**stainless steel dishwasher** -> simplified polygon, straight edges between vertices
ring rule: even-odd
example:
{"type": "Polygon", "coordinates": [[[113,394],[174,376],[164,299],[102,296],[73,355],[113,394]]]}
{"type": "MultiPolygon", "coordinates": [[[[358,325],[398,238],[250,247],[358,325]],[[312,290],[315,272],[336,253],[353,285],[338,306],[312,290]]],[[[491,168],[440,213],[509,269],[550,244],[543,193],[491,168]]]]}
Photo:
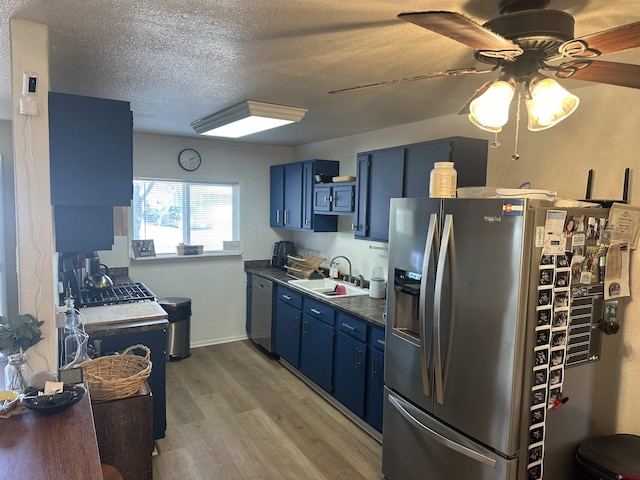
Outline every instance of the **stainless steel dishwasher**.
{"type": "Polygon", "coordinates": [[[253,275],[252,282],[251,309],[251,317],[250,338],[269,352],[273,352],[272,329],[272,312],[273,282],[257,275],[253,275]]]}

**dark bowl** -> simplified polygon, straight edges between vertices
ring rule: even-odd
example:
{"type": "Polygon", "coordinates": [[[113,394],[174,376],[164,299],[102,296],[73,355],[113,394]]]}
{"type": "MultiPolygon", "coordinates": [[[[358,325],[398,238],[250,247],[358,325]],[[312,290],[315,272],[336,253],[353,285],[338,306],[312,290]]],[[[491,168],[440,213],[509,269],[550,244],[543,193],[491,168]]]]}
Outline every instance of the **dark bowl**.
{"type": "Polygon", "coordinates": [[[51,395],[38,395],[42,389],[25,394],[21,401],[22,405],[31,410],[45,415],[54,414],[65,410],[80,400],[88,391],[82,386],[69,386],[64,387],[63,392],[58,393],[51,395]]]}
{"type": "Polygon", "coordinates": [[[322,174],[315,174],[315,183],[331,183],[333,177],[325,174],[320,173],[322,174]]]}

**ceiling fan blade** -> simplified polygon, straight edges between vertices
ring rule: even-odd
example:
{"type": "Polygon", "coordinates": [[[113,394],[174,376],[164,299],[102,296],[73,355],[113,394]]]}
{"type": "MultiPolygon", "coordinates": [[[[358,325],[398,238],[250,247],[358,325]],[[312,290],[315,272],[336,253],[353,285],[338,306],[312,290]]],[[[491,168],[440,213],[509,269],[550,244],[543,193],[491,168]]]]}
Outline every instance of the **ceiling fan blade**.
{"type": "Polygon", "coordinates": [[[519,45],[493,32],[460,13],[445,11],[428,11],[426,12],[410,12],[398,14],[399,18],[457,41],[481,52],[496,52],[495,57],[509,59],[520,55],[524,52],[519,45]]]}
{"type": "Polygon", "coordinates": [[[457,76],[469,74],[477,74],[488,73],[496,70],[499,65],[497,65],[489,69],[483,70],[479,70],[474,67],[455,69],[445,71],[426,74],[405,78],[388,81],[369,84],[330,91],[329,94],[341,93],[370,88],[391,85],[408,82],[448,76],[457,76]]]}
{"type": "Polygon", "coordinates": [[[635,22],[577,38],[566,42],[559,47],[559,51],[565,55],[575,57],[590,57],[627,50],[633,48],[640,47],[640,22],[635,22]]]}
{"type": "Polygon", "coordinates": [[[553,68],[553,75],[558,78],[582,80],[632,88],[640,89],[640,65],[628,64],[587,59],[573,60],[562,64],[558,67],[553,68]]]}
{"type": "Polygon", "coordinates": [[[490,86],[490,85],[494,83],[497,79],[492,79],[487,82],[477,89],[458,113],[458,115],[468,115],[470,112],[470,105],[472,101],[480,96],[486,92],[490,86]]]}

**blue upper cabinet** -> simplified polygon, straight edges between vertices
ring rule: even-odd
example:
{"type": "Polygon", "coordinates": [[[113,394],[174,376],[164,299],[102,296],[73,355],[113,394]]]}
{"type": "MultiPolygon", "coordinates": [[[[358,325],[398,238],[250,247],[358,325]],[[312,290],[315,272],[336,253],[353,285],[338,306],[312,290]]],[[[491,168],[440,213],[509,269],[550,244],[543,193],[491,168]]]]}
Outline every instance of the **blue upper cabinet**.
{"type": "Polygon", "coordinates": [[[308,160],[308,161],[272,166],[270,172],[270,227],[321,232],[337,232],[337,219],[332,217],[324,217],[316,214],[313,210],[314,192],[316,187],[314,175],[321,174],[332,176],[338,175],[340,162],[327,160],[308,160]]]}
{"type": "Polygon", "coordinates": [[[429,176],[435,162],[454,162],[457,173],[457,186],[483,186],[486,182],[487,150],[488,145],[487,140],[462,137],[453,137],[443,139],[367,152],[359,153],[357,159],[357,177],[356,208],[354,226],[354,235],[356,239],[364,239],[384,242],[388,241],[389,203],[391,198],[406,197],[425,197],[429,195],[429,176]]]}
{"type": "Polygon", "coordinates": [[[133,186],[133,149],[132,131],[133,121],[129,102],[49,92],[49,118],[51,201],[52,205],[77,206],[129,206],[132,198],[133,186]]]}

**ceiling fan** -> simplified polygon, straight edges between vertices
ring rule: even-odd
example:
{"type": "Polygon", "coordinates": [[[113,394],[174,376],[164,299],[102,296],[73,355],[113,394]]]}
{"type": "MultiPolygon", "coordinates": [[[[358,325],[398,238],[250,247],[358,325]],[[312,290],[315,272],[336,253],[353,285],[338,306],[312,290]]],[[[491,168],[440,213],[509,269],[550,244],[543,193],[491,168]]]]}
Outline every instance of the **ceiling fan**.
{"type": "Polygon", "coordinates": [[[478,89],[459,113],[470,115],[470,120],[482,129],[497,133],[506,122],[506,117],[496,121],[479,118],[477,109],[482,110],[483,96],[485,111],[495,112],[500,88],[506,92],[508,99],[502,117],[506,115],[517,84],[523,84],[525,97],[535,111],[534,102],[543,85],[558,87],[570,96],[564,98],[563,112],[543,118],[532,118],[532,111],[528,102],[529,130],[541,130],[554,125],[574,111],[579,100],[539,71],[544,71],[559,79],[575,79],[640,89],[640,65],[594,60],[598,56],[626,50],[640,46],[640,21],[574,39],[574,18],[564,11],[547,9],[551,0],[500,0],[498,7],[500,16],[481,25],[460,13],[447,11],[429,11],[398,14],[398,18],[455,40],[472,48],[476,60],[490,66],[486,69],[460,68],[337,90],[328,93],[339,93],[438,77],[488,73],[501,69],[500,77],[487,82],[478,89]],[[557,66],[549,62],[562,61],[557,66]]]}

